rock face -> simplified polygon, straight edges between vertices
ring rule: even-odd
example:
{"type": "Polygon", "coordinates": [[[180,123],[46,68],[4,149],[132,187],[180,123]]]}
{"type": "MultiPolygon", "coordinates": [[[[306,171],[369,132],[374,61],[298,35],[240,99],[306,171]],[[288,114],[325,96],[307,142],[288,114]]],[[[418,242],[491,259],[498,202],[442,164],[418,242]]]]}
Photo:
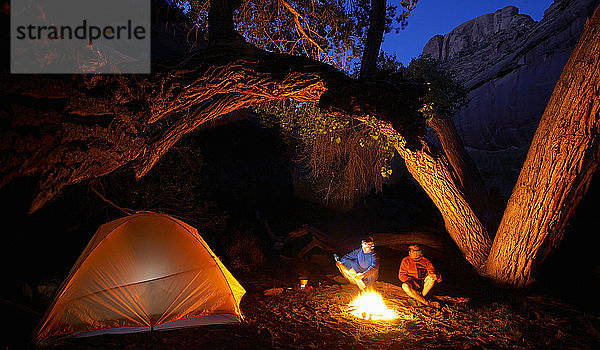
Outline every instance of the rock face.
{"type": "MultiPolygon", "coordinates": [[[[471,56],[478,51],[490,51],[484,49],[490,45],[493,41],[500,43],[504,46],[511,44],[522,37],[536,22],[528,15],[519,14],[518,8],[510,5],[491,14],[483,15],[460,25],[445,35],[437,35],[430,39],[423,50],[423,55],[429,55],[435,58],[445,61],[467,56],[471,56]]],[[[491,50],[498,52],[500,48],[492,45],[491,50]]]]}
{"type": "Polygon", "coordinates": [[[508,6],[491,14],[481,16],[462,24],[447,34],[434,36],[423,49],[423,54],[440,59],[443,67],[451,71],[456,78],[464,83],[468,91],[469,105],[456,113],[455,120],[458,131],[489,187],[497,187],[504,196],[510,195],[521,168],[537,126],[556,83],[582,32],[586,20],[600,3],[600,0],[556,0],[545,12],[542,21],[536,22],[526,15],[519,14],[516,7],[508,6]]]}

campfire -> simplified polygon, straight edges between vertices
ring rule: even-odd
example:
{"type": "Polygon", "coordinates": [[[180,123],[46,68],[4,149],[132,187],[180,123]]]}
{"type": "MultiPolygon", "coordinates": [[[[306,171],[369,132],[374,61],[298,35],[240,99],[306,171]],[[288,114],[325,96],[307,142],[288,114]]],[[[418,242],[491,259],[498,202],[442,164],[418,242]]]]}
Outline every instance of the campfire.
{"type": "Polygon", "coordinates": [[[397,313],[386,306],[381,295],[374,291],[365,291],[358,296],[348,305],[348,312],[356,317],[368,320],[392,320],[399,317],[397,313]]]}

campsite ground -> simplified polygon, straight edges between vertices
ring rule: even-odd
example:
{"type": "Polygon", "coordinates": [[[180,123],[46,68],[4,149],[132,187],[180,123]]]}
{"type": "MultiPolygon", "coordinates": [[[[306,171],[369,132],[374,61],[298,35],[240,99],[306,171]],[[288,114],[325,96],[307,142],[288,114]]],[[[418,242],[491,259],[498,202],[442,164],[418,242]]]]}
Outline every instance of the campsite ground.
{"type": "MultiPolygon", "coordinates": [[[[425,348],[448,349],[493,349],[500,348],[523,349],[549,348],[570,349],[592,349],[600,347],[600,319],[597,314],[586,312],[551,297],[536,293],[510,292],[498,289],[473,276],[459,280],[454,279],[464,272],[461,267],[447,275],[444,282],[434,289],[433,298],[441,302],[441,309],[420,307],[410,300],[397,284],[386,281],[390,271],[383,270],[382,281],[375,283],[375,289],[383,295],[388,306],[398,312],[400,318],[393,321],[366,321],[348,314],[346,306],[357,294],[357,289],[348,284],[339,284],[326,276],[315,276],[311,282],[314,289],[298,290],[295,270],[287,263],[284,268],[270,269],[261,273],[236,273],[248,290],[241,305],[246,320],[242,325],[201,327],[193,329],[116,336],[111,335],[82,339],[70,339],[58,344],[58,348],[89,349],[119,348],[136,349],[208,348],[213,349],[260,348],[311,349],[382,348],[415,349],[425,348]],[[274,287],[284,289],[279,295],[265,295],[264,291],[274,287]]],[[[383,254],[383,259],[391,257],[389,250],[383,254]]]]}
{"type": "MultiPolygon", "coordinates": [[[[451,241],[445,239],[443,255],[425,248],[426,253],[443,274],[445,280],[433,289],[431,296],[443,306],[440,310],[418,306],[408,298],[399,286],[396,277],[398,263],[406,251],[382,247],[377,248],[382,261],[380,279],[374,286],[383,296],[387,304],[402,316],[395,321],[366,321],[350,315],[345,307],[358,293],[357,289],[336,278],[332,256],[317,248],[303,259],[291,259],[268,253],[260,266],[250,268],[246,266],[232,267],[232,273],[248,291],[240,303],[246,321],[239,325],[209,326],[192,329],[124,335],[109,335],[77,339],[67,339],[48,347],[48,349],[110,349],[115,348],[138,349],[192,349],[283,348],[287,349],[372,348],[385,348],[494,349],[499,348],[522,349],[550,348],[565,349],[594,349],[600,347],[600,315],[595,298],[586,299],[584,291],[576,290],[579,302],[548,293],[543,280],[540,286],[523,291],[512,291],[498,288],[476,275],[452,245],[451,241]],[[307,290],[298,289],[298,276],[308,277],[311,288],[307,290]],[[281,288],[278,295],[265,295],[264,291],[281,288]]],[[[15,329],[5,346],[9,349],[33,348],[30,335],[44,308],[43,303],[22,308],[22,304],[2,305],[9,323],[5,329],[15,329]]],[[[287,254],[300,247],[288,247],[287,254]]]]}

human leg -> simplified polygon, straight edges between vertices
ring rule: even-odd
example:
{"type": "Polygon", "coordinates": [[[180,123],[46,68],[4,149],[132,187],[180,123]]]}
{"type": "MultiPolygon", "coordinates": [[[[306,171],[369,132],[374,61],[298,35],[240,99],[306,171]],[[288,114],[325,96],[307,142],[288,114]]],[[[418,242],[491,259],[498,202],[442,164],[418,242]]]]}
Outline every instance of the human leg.
{"type": "Polygon", "coordinates": [[[366,287],[370,287],[378,278],[378,273],[374,273],[369,276],[362,279],[366,287]]]}
{"type": "Polygon", "coordinates": [[[358,286],[360,290],[364,290],[366,287],[362,280],[355,278],[356,272],[353,268],[349,268],[344,264],[340,262],[337,262],[336,265],[338,268],[340,272],[349,282],[358,286]]]}
{"type": "Polygon", "coordinates": [[[411,284],[411,283],[406,282],[402,284],[402,288],[405,292],[407,295],[425,305],[429,305],[428,301],[417,291],[415,290],[411,284]]]}
{"type": "Polygon", "coordinates": [[[427,295],[436,282],[436,277],[432,275],[429,275],[425,277],[424,282],[422,294],[423,297],[427,295]]]}
{"type": "Polygon", "coordinates": [[[350,267],[343,263],[338,261],[337,263],[336,261],[336,265],[340,272],[344,277],[348,279],[349,274],[351,274],[350,269],[350,267]]]}

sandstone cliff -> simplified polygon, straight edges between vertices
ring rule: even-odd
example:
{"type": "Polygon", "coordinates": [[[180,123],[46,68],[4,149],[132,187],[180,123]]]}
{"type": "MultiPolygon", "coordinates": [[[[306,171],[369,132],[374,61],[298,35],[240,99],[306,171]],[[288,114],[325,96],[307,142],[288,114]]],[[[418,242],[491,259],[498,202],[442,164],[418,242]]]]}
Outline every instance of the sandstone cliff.
{"type": "Polygon", "coordinates": [[[504,196],[509,195],[515,183],[541,116],[557,81],[582,32],[585,21],[599,4],[600,0],[556,0],[545,12],[542,21],[536,22],[526,15],[520,14],[515,6],[508,6],[493,13],[484,15],[462,24],[447,34],[434,36],[424,47],[423,54],[440,59],[443,66],[453,72],[456,78],[462,81],[469,91],[469,105],[459,111],[455,117],[457,129],[478,166],[488,187],[497,187],[504,196]]]}

